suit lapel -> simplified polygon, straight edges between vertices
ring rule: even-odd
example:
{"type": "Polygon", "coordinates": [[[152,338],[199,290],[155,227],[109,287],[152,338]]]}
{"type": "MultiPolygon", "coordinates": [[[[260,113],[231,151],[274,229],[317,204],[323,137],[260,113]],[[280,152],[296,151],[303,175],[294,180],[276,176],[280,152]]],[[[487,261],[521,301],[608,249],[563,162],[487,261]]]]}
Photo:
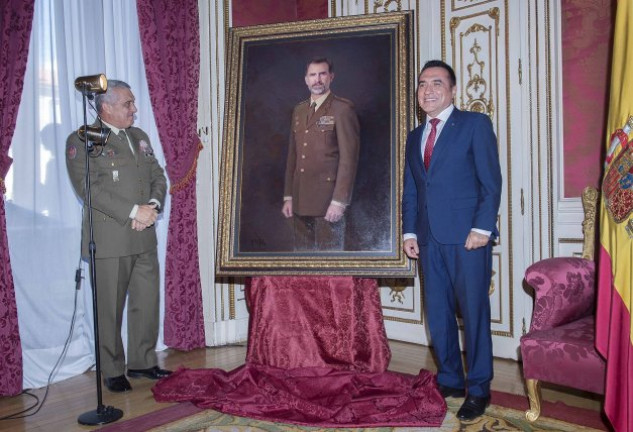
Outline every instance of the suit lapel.
{"type": "Polygon", "coordinates": [[[409,148],[410,167],[417,172],[424,173],[423,162],[422,157],[421,136],[422,138],[423,127],[419,127],[414,129],[409,148]]]}

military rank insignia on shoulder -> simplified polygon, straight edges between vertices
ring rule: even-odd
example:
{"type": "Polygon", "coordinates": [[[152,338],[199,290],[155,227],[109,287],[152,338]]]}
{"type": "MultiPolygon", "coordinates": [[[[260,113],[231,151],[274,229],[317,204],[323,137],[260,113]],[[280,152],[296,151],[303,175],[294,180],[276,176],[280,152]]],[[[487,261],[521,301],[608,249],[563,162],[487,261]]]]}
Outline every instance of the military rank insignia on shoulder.
{"type": "Polygon", "coordinates": [[[73,144],[71,145],[69,145],[67,149],[67,158],[70,160],[72,160],[76,158],[77,154],[77,147],[73,144]]]}

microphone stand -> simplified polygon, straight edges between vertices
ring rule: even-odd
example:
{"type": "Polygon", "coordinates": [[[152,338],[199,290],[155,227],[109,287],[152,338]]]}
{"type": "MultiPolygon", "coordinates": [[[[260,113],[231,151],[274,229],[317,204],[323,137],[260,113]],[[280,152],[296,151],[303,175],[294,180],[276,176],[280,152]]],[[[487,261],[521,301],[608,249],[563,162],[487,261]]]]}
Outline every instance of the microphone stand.
{"type": "Polygon", "coordinates": [[[87,131],[87,99],[91,99],[95,96],[85,89],[82,91],[83,99],[83,108],[85,137],[85,162],[86,166],[85,185],[86,202],[88,210],[89,232],[89,244],[90,276],[93,298],[93,312],[94,342],[96,366],[97,402],[97,409],[83,413],[78,418],[78,423],[84,425],[98,425],[110,423],[120,419],[123,415],[123,411],[111,406],[104,406],[102,399],[101,367],[100,362],[100,349],[98,323],[98,309],[96,273],[95,262],[95,253],[96,249],[94,240],[92,210],[90,176],[90,161],[89,153],[91,149],[90,142],[87,131]]]}

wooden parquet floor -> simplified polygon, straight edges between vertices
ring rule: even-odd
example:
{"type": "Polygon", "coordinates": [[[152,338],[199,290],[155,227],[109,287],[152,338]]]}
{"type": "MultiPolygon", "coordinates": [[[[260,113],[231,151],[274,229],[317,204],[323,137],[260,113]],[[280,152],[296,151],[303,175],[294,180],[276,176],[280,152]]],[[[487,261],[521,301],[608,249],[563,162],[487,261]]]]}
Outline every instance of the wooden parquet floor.
{"type": "MultiPolygon", "coordinates": [[[[96,383],[94,372],[89,372],[51,385],[45,403],[37,413],[26,418],[0,421],[0,431],[19,432],[23,431],[64,432],[96,430],[100,427],[91,427],[79,425],[77,419],[81,414],[97,409],[96,383]]],[[[246,351],[245,345],[232,345],[214,348],[212,347],[185,352],[170,350],[158,353],[161,366],[174,370],[180,367],[195,368],[221,368],[229,371],[244,363],[246,351]]],[[[103,386],[103,405],[121,409],[124,413],[123,421],[167,407],[169,404],[155,402],[150,389],[154,382],[146,379],[131,380],[133,391],[121,394],[111,393],[103,386]]],[[[428,347],[393,341],[389,343],[393,352],[389,370],[406,373],[417,374],[420,368],[436,371],[431,351],[428,347]]],[[[525,391],[519,363],[510,360],[495,359],[495,377],[492,384],[493,390],[514,394],[525,395],[525,391]]],[[[543,383],[542,393],[545,400],[552,401],[562,401],[566,404],[599,411],[601,406],[601,396],[561,388],[548,387],[543,383]]],[[[0,417],[19,412],[34,404],[34,399],[24,394],[19,396],[0,398],[0,417]]],[[[46,389],[29,390],[42,399],[46,389]]]]}

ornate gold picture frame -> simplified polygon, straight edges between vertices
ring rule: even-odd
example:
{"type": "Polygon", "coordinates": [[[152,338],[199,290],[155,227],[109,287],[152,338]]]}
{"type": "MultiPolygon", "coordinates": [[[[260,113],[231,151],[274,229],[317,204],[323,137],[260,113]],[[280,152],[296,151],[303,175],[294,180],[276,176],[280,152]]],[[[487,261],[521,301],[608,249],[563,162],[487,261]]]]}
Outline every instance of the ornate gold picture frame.
{"type": "MultiPolygon", "coordinates": [[[[415,76],[413,50],[413,17],[411,12],[398,12],[229,29],[227,80],[216,267],[217,276],[296,275],[414,276],[416,266],[402,252],[401,203],[404,151],[407,134],[414,122],[415,76]],[[360,127],[360,143],[352,198],[345,210],[344,247],[329,250],[297,248],[295,218],[283,216],[285,170],[293,125],[299,124],[293,116],[293,107],[311,97],[305,78],[308,62],[318,57],[327,57],[333,64],[331,90],[339,99],[353,103],[360,127]]],[[[331,130],[338,120],[333,116],[323,115],[318,121],[331,130]]]]}

